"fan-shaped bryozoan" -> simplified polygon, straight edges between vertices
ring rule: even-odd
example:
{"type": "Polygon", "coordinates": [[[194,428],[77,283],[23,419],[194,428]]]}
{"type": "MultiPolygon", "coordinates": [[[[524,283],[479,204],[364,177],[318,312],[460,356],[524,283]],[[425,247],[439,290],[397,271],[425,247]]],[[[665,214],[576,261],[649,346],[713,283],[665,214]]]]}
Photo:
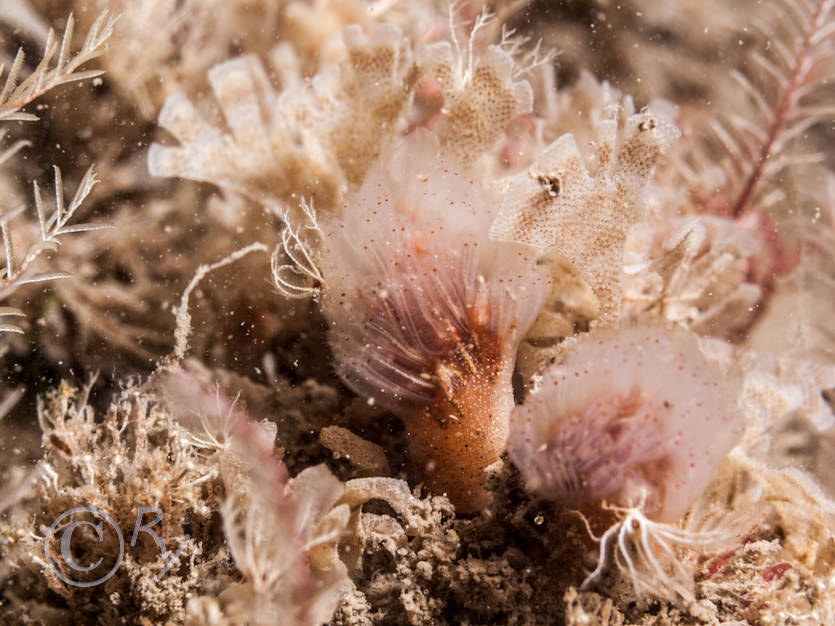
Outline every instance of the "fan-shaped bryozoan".
{"type": "Polygon", "coordinates": [[[527,172],[514,180],[504,197],[499,214],[491,229],[491,236],[501,241],[515,241],[558,253],[570,262],[575,271],[594,291],[600,302],[600,319],[610,321],[619,315],[622,297],[621,278],[624,246],[629,229],[644,215],[644,191],[655,165],[669,146],[680,134],[674,125],[645,111],[620,121],[613,119],[601,122],[591,159],[584,159],[572,135],[563,135],[546,148],[527,172]]]}

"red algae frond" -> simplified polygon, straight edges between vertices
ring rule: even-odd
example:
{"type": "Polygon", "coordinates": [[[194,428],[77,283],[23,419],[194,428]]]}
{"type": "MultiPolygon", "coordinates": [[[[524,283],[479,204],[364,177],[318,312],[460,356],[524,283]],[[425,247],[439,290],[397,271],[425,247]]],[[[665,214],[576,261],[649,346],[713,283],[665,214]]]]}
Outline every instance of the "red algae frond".
{"type": "Polygon", "coordinates": [[[700,350],[696,336],[679,329],[635,327],[591,333],[577,342],[563,363],[546,371],[540,388],[514,411],[511,428],[510,455],[524,475],[529,488],[543,496],[574,506],[597,506],[606,501],[624,507],[640,507],[649,518],[663,522],[677,522],[706,487],[716,466],[741,438],[745,422],[737,403],[739,388],[733,376],[706,360],[700,350]]]}
{"type": "Polygon", "coordinates": [[[404,420],[410,434],[412,455],[433,492],[448,494],[460,510],[473,510],[489,500],[484,487],[484,469],[499,460],[505,444],[512,401],[511,377],[516,348],[551,286],[549,279],[519,245],[491,242],[487,233],[496,210],[482,187],[456,160],[439,155],[437,142],[432,134],[421,130],[386,152],[370,172],[363,186],[344,203],[342,216],[322,223],[321,267],[327,286],[322,295],[323,310],[331,328],[330,340],[340,377],[351,389],[387,408],[404,420]]]}

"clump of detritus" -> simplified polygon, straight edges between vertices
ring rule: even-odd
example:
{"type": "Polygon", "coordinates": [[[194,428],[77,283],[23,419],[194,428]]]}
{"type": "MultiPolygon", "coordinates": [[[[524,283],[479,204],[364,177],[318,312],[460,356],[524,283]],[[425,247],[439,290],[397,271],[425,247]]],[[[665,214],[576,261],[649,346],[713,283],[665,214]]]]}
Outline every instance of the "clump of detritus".
{"type": "Polygon", "coordinates": [[[3,552],[11,566],[5,615],[19,619],[43,619],[45,609],[32,600],[43,596],[42,585],[63,599],[67,608],[50,612],[75,621],[96,615],[115,621],[126,617],[199,624],[218,615],[271,625],[279,614],[288,624],[319,623],[332,612],[338,592],[345,586],[344,567],[334,551],[348,516],[348,507],[332,509],[343,493],[342,484],[323,466],[309,468],[291,481],[274,449],[275,426],[253,423],[234,402],[193,375],[176,371],[160,372],[152,387],[134,387],[121,392],[102,419],[88,402],[90,387],[79,390],[65,384],[46,396],[39,407],[45,453],[34,494],[11,512],[3,525],[3,552]],[[68,563],[63,538],[71,532],[72,562],[68,563]],[[96,533],[83,530],[100,524],[96,533]]]}
{"type": "Polygon", "coordinates": [[[40,607],[30,601],[40,596],[39,586],[45,586],[68,605],[63,614],[66,621],[84,620],[93,615],[149,617],[156,620],[183,619],[185,597],[200,589],[206,572],[230,570],[228,551],[213,530],[222,482],[215,465],[152,395],[138,388],[125,390],[101,417],[89,403],[90,386],[79,390],[65,383],[44,397],[38,409],[43,435],[44,454],[33,500],[13,511],[4,525],[4,554],[16,569],[11,582],[16,601],[10,606],[19,619],[39,619],[40,607]],[[83,513],[60,517],[77,507],[89,507],[107,514],[123,533],[121,549],[115,531],[106,525],[99,536],[80,527],[73,535],[73,557],[80,567],[101,561],[97,567],[81,573],[62,560],[61,531],[65,532],[70,523],[103,523],[103,517],[85,518],[83,513]],[[152,528],[171,554],[179,554],[160,584],[149,584],[166,565],[152,536],[143,534],[134,547],[129,545],[142,506],[148,510],[141,523],[153,522],[155,510],[165,511],[161,522],[152,528]],[[82,583],[100,579],[118,561],[121,550],[122,562],[101,588],[70,585],[66,579],[82,583]],[[60,526],[51,531],[50,525],[61,518],[60,526]]]}
{"type": "MultiPolygon", "coordinates": [[[[539,595],[551,592],[553,586],[545,554],[532,562],[521,549],[530,538],[519,529],[542,522],[522,520],[523,512],[505,507],[493,517],[474,519],[457,516],[451,503],[444,497],[418,497],[403,480],[376,477],[346,481],[343,501],[351,506],[353,531],[341,548],[356,585],[355,590],[343,596],[332,623],[344,626],[373,623],[452,624],[454,619],[475,623],[491,620],[501,623],[531,625],[556,617],[559,604],[539,595]]],[[[529,508],[531,504],[526,498],[522,508],[529,508]]]]}

